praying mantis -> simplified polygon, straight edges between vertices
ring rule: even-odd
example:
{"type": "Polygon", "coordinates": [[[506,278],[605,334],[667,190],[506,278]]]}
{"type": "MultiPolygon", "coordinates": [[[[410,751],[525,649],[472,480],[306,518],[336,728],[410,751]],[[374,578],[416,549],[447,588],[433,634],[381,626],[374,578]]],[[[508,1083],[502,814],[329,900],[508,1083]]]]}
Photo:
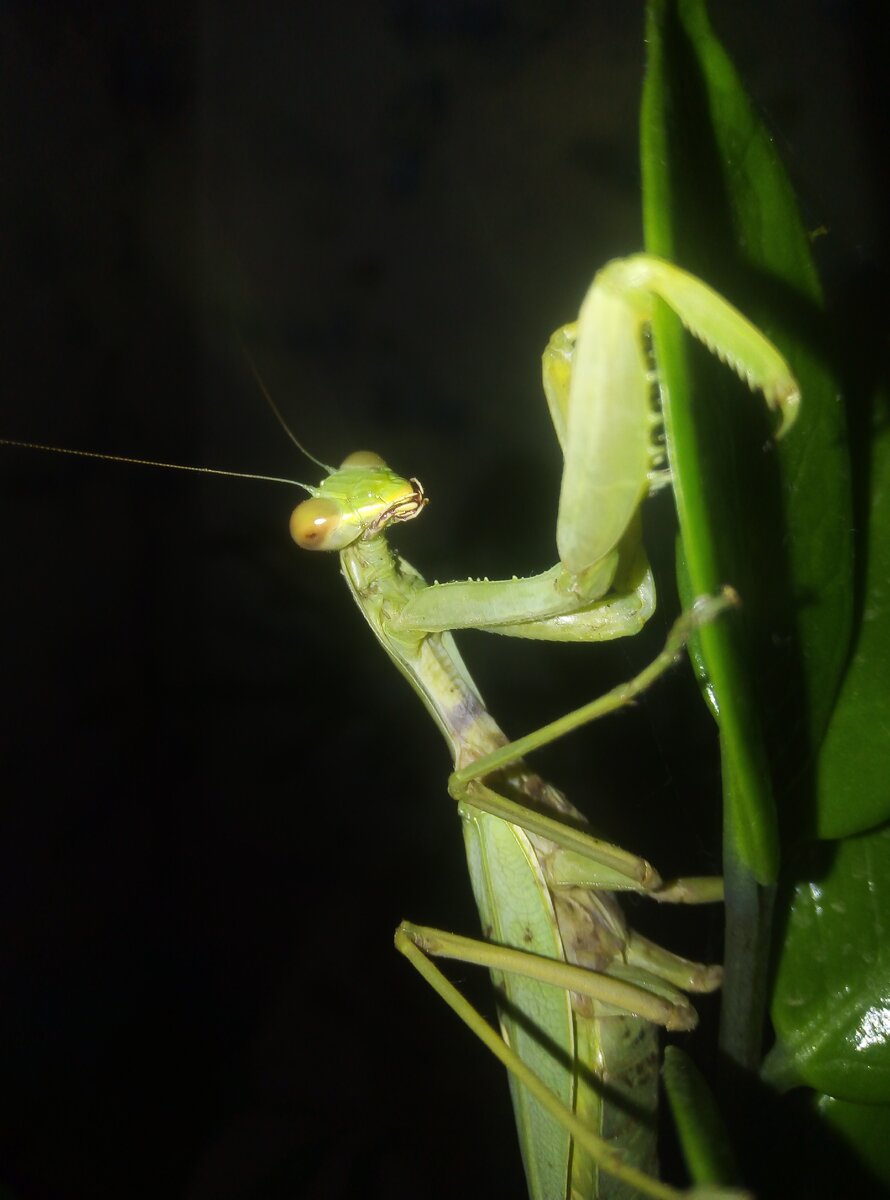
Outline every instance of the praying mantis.
{"type": "Polygon", "coordinates": [[[402,923],[395,944],[507,1066],[531,1200],[678,1194],[656,1180],[652,1117],[657,1079],[655,1024],[690,1029],[696,1018],[681,989],[707,991],[719,986],[720,970],[688,962],[629,932],[609,891],[635,890],[662,900],[695,901],[716,898],[711,881],[680,881],[666,889],[649,863],[590,837],[576,808],[524,765],[524,754],[626,703],[671,664],[695,625],[714,618],[731,602],[731,595],[704,598],[676,624],[661,655],[634,681],[535,733],[509,744],[486,710],[449,632],[463,627],[543,640],[600,641],[636,633],[654,610],[655,590],[640,538],[639,504],[666,477],[656,469],[650,391],[656,381],[642,341],[656,298],[668,303],[690,332],[765,397],[780,418],[776,436],[785,434],[796,418],[801,395],[789,368],[774,346],[746,319],[701,281],[663,260],[640,254],[608,264],[594,277],[576,321],[553,334],[543,357],[544,390],[565,460],[556,533],[559,563],[533,578],[429,584],[385,542],[388,526],[418,517],[427,501],[419,482],[396,475],[373,453],[351,454],[293,513],[290,530],[298,546],[339,551],[345,580],[375,635],[424,703],[449,744],[455,768],[448,785],[462,821],[471,880],[486,939],[481,943],[402,923]],[[465,1005],[428,957],[449,957],[490,967],[499,998],[502,1042],[465,1005]]]}
{"type": "Polygon", "coordinates": [[[695,901],[718,898],[714,881],[688,880],[665,886],[650,863],[589,835],[579,811],[525,765],[524,756],[569,731],[626,704],[671,665],[695,626],[715,618],[732,603],[731,593],[702,599],[674,625],[662,654],[632,681],[534,734],[509,743],[486,709],[450,633],[464,627],[541,640],[590,642],[636,633],[655,610],[655,588],[640,535],[640,506],[650,491],[670,481],[655,448],[651,393],[658,380],[643,339],[656,298],[668,303],[690,331],[762,395],[779,416],[778,437],[790,429],[800,404],[799,390],[783,357],[756,328],[705,284],[668,262],[640,254],[607,264],[594,278],[575,323],[556,331],[543,355],[544,390],[565,460],[557,523],[558,564],[532,579],[429,584],[386,543],[389,526],[418,517],[427,502],[419,482],[393,473],[375,454],[356,453],[328,475],[293,512],[290,531],[300,547],[339,551],[346,583],[378,640],[420,697],[448,743],[455,764],[448,788],[458,806],[484,939],[480,942],[402,923],[395,944],[507,1066],[531,1200],[603,1200],[640,1195],[671,1197],[680,1193],[658,1180],[653,1128],[658,1069],[656,1025],[689,1030],[696,1016],[683,991],[710,991],[720,985],[720,970],[679,958],[630,932],[611,892],[630,889],[660,900],[695,901]],[[498,995],[503,1039],[486,1026],[435,968],[430,956],[453,957],[490,968],[498,995]]]}

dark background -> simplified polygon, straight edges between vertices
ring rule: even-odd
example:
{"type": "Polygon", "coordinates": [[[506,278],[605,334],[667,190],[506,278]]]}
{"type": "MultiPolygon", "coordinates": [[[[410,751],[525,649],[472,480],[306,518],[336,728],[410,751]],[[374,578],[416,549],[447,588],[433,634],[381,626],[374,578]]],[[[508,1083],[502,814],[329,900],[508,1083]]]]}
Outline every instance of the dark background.
{"type": "MultiPolygon", "coordinates": [[[[402,916],[471,933],[476,929],[440,736],[371,637],[340,581],[335,557],[299,553],[286,536],[293,496],[283,488],[0,448],[2,546],[0,856],[0,1180],[19,1198],[184,1195],[190,1199],[523,1194],[502,1075],[390,947],[402,916]]],[[[641,246],[637,114],[643,67],[642,8],[634,4],[381,2],[349,5],[191,5],[172,18],[146,7],[4,5],[2,12],[4,383],[0,435],[96,451],[314,479],[269,415],[238,346],[237,327],[297,434],[324,460],[367,446],[423,481],[433,502],[420,521],[399,531],[398,547],[430,577],[527,573],[551,565],[559,460],[539,386],[539,355],[552,329],[572,317],[596,266],[641,246]]],[[[775,131],[811,226],[829,228],[817,245],[833,304],[846,312],[885,264],[885,220],[879,204],[881,34],[860,4],[765,2],[714,4],[714,20],[775,131]]],[[[636,710],[540,755],[540,765],[614,839],[653,858],[666,874],[715,870],[719,784],[712,729],[684,667],[636,710]]],[[[603,690],[652,656],[672,615],[670,498],[646,511],[663,603],[649,630],[629,644],[581,649],[466,636],[461,645],[490,705],[510,734],[525,732],[603,690]]],[[[633,922],[685,953],[719,956],[719,914],[681,918],[633,903],[633,922]]],[[[453,974],[486,1006],[486,980],[460,968],[453,974]]]]}

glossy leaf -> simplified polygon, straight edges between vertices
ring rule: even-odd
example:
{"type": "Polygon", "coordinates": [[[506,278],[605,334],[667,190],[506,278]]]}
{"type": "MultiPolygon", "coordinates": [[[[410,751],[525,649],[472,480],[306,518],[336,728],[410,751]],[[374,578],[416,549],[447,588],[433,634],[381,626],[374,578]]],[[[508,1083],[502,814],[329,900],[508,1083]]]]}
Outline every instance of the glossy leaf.
{"type": "Polygon", "coordinates": [[[816,1100],[815,1107],[820,1117],[855,1153],[857,1157],[877,1178],[890,1186],[890,1140],[887,1136],[887,1131],[890,1126],[890,1110],[887,1106],[858,1104],[841,1100],[828,1095],[822,1095],[816,1100]]]}
{"type": "Polygon", "coordinates": [[[802,870],[803,880],[795,888],[778,969],[772,1015],[778,1041],[764,1062],[763,1076],[782,1090],[803,1083],[842,1100],[890,1105],[890,825],[879,830],[838,843],[815,845],[808,850],[802,870]]]}

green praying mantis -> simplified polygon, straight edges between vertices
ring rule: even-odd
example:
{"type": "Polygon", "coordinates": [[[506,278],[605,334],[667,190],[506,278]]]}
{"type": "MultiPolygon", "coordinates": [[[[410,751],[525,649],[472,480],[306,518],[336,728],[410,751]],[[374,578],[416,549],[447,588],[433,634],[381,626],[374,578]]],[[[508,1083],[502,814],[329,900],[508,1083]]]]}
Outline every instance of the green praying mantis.
{"type": "Polygon", "coordinates": [[[800,404],[799,388],[782,356],[752,324],[701,281],[667,262],[641,255],[611,262],[595,276],[575,322],[555,332],[543,356],[544,390],[565,461],[557,522],[558,564],[535,578],[429,584],[385,542],[388,526],[417,517],[427,501],[419,482],[396,475],[375,454],[352,454],[293,512],[291,535],[304,548],[339,550],[347,584],[375,635],[422,700],[448,742],[455,767],[448,786],[461,818],[472,885],[482,922],[483,943],[402,923],[395,944],[507,1066],[529,1191],[533,1200],[678,1194],[657,1180],[652,1116],[655,1110],[658,1060],[654,1026],[689,1030],[696,1020],[682,989],[709,992],[720,984],[720,969],[689,963],[629,931],[610,892],[631,889],[665,900],[697,902],[717,897],[713,880],[685,880],[666,887],[649,863],[589,836],[577,809],[524,765],[525,754],[626,703],[669,666],[696,625],[712,619],[732,602],[731,594],[702,599],[675,626],[661,655],[632,682],[525,738],[510,744],[487,712],[449,632],[463,627],[544,640],[599,641],[636,633],[654,610],[655,590],[640,536],[640,502],[666,479],[653,444],[652,388],[655,382],[643,336],[657,298],[667,303],[692,333],[762,395],[779,416],[778,437],[789,430],[800,404]],[[429,959],[433,955],[489,966],[498,994],[502,1039],[474,1014],[429,959]]]}
{"type": "Polygon", "coordinates": [[[427,502],[418,480],[399,476],[371,453],[352,454],[326,477],[292,513],[291,534],[303,548],[339,551],[345,581],[380,643],[420,697],[448,743],[454,764],[448,790],[457,804],[484,937],[479,941],[403,923],[396,933],[396,946],[507,1067],[531,1200],[586,1200],[682,1194],[657,1178],[654,1128],[658,1075],[657,1026],[690,1030],[697,1019],[685,991],[712,991],[720,984],[720,969],[686,961],[630,931],[612,892],[631,889],[663,901],[696,902],[720,898],[719,880],[680,880],[666,886],[650,863],[590,835],[581,813],[523,762],[531,751],[628,703],[675,661],[692,631],[734,603],[731,591],[701,599],[675,623],[662,653],[635,679],[521,740],[509,742],[486,709],[450,633],[469,627],[534,640],[591,642],[637,633],[655,609],[655,588],[641,539],[640,507],[647,494],[670,481],[653,437],[658,420],[650,402],[658,371],[643,339],[657,299],[667,303],[691,332],[762,395],[779,416],[777,437],[788,431],[799,409],[799,390],[783,357],[749,321],[705,284],[672,264],[642,254],[609,263],[593,279],[576,322],[555,332],[543,356],[544,390],[564,459],[557,525],[558,564],[534,578],[430,584],[386,542],[389,526],[418,517],[427,502]],[[465,1001],[433,963],[436,956],[487,966],[496,987],[501,1028],[499,1035],[465,1001]]]}

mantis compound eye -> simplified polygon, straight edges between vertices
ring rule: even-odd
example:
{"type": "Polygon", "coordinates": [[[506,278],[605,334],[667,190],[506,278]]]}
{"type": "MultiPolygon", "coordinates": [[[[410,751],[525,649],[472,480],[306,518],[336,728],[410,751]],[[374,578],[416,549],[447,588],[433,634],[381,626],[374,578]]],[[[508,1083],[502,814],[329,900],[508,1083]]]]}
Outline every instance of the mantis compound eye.
{"type": "Polygon", "coordinates": [[[301,548],[312,550],[340,550],[354,541],[360,532],[352,523],[343,521],[343,508],[333,500],[322,498],[313,498],[302,502],[294,510],[290,519],[290,532],[293,539],[301,548]]]}
{"type": "Polygon", "coordinates": [[[346,457],[341,464],[341,469],[385,467],[386,465],[383,459],[373,451],[363,450],[353,452],[346,457]]]}

